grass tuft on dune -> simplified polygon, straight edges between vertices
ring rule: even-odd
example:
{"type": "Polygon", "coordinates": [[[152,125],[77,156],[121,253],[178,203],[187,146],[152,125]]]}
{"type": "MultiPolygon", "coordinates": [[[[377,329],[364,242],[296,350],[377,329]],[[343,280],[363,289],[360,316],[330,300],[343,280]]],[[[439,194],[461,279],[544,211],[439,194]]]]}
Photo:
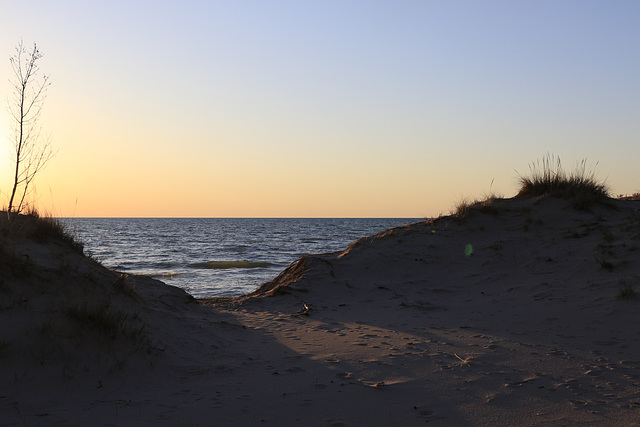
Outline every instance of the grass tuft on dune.
{"type": "Polygon", "coordinates": [[[547,195],[552,197],[569,198],[576,198],[575,207],[579,209],[588,208],[592,203],[609,198],[609,189],[605,182],[598,181],[594,170],[588,170],[585,159],[578,163],[574,171],[569,173],[564,170],[559,157],[548,154],[541,159],[530,164],[530,174],[525,176],[519,175],[520,188],[516,196],[527,198],[547,195]]]}
{"type": "Polygon", "coordinates": [[[11,238],[25,238],[32,239],[39,243],[62,242],[71,246],[75,252],[83,254],[83,244],[76,239],[64,226],[57,218],[50,216],[42,216],[36,209],[31,209],[27,214],[9,214],[9,217],[5,211],[0,214],[0,237],[11,238]]]}

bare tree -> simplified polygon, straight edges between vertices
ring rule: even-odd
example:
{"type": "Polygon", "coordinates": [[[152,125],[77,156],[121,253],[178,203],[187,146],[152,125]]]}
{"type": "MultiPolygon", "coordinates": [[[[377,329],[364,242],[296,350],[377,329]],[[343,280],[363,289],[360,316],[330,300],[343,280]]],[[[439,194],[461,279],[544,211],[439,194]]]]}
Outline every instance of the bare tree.
{"type": "Polygon", "coordinates": [[[50,140],[41,138],[41,128],[39,121],[47,89],[50,85],[49,76],[43,74],[40,82],[36,81],[39,73],[38,61],[43,57],[35,42],[32,50],[27,51],[21,40],[16,47],[15,53],[10,60],[15,77],[10,81],[12,85],[12,97],[8,99],[8,108],[13,127],[12,138],[14,149],[15,168],[13,185],[6,214],[10,217],[11,213],[20,213],[25,206],[25,200],[32,189],[31,185],[38,172],[42,170],[53,155],[50,140]]]}

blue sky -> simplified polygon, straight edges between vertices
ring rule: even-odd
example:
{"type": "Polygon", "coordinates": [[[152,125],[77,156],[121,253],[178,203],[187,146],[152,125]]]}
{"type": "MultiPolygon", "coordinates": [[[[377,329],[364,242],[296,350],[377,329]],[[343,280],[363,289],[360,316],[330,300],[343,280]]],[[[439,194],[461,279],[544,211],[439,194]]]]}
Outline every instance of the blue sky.
{"type": "MultiPolygon", "coordinates": [[[[61,215],[120,216],[369,216],[424,217],[446,212],[460,197],[480,197],[491,189],[509,197],[515,193],[517,172],[527,173],[529,164],[549,152],[559,155],[568,169],[585,157],[617,193],[640,192],[639,148],[640,76],[640,2],[630,1],[498,1],[242,2],[152,1],[58,2],[33,1],[6,5],[0,23],[0,49],[8,59],[18,41],[37,42],[45,54],[41,65],[53,81],[41,121],[59,151],[37,183],[39,201],[61,215]]],[[[8,192],[10,165],[6,159],[1,165],[0,191],[8,192]]],[[[0,94],[8,93],[9,60],[0,69],[0,94]]]]}

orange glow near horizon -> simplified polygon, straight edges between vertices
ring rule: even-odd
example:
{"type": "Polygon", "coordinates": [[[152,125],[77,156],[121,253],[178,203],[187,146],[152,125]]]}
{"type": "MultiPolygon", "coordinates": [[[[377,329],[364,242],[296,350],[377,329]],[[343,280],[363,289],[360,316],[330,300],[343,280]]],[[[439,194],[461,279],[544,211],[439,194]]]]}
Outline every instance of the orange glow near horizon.
{"type": "MultiPolygon", "coordinates": [[[[251,2],[251,8],[231,2],[205,2],[197,9],[168,1],[150,8],[132,2],[123,14],[119,2],[52,3],[12,2],[4,6],[5,16],[29,16],[30,20],[7,20],[0,29],[0,99],[10,94],[11,67],[8,59],[23,33],[25,46],[36,41],[42,52],[41,71],[52,76],[41,118],[43,136],[51,135],[55,155],[35,181],[37,207],[58,216],[145,217],[429,217],[449,212],[459,198],[477,198],[492,192],[508,197],[515,193],[517,173],[528,173],[528,165],[548,153],[557,154],[568,167],[584,158],[598,163],[598,172],[616,193],[640,192],[639,147],[640,58],[630,54],[640,36],[640,2],[623,2],[614,8],[605,2],[508,3],[497,9],[472,1],[463,8],[451,2],[404,2],[402,8],[391,2],[369,5],[353,2],[347,4],[251,2]]],[[[0,206],[5,205],[11,185],[7,117],[5,108],[0,109],[0,206]]]]}

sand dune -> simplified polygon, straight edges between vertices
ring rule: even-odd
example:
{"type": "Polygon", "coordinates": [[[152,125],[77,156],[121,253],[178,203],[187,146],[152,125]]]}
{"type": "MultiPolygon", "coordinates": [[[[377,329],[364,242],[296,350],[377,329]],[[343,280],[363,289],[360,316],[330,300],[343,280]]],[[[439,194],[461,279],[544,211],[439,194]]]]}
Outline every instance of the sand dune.
{"type": "Polygon", "coordinates": [[[133,424],[160,425],[425,425],[634,425],[640,418],[640,300],[634,292],[640,290],[640,203],[615,199],[576,211],[570,200],[543,197],[507,199],[474,205],[464,217],[450,216],[397,228],[358,241],[342,252],[306,256],[252,294],[238,299],[195,301],[182,291],[149,278],[125,276],[109,271],[60,242],[36,242],[26,237],[1,237],[5,259],[24,260],[23,272],[2,266],[0,326],[0,414],[5,425],[133,424]]]}

